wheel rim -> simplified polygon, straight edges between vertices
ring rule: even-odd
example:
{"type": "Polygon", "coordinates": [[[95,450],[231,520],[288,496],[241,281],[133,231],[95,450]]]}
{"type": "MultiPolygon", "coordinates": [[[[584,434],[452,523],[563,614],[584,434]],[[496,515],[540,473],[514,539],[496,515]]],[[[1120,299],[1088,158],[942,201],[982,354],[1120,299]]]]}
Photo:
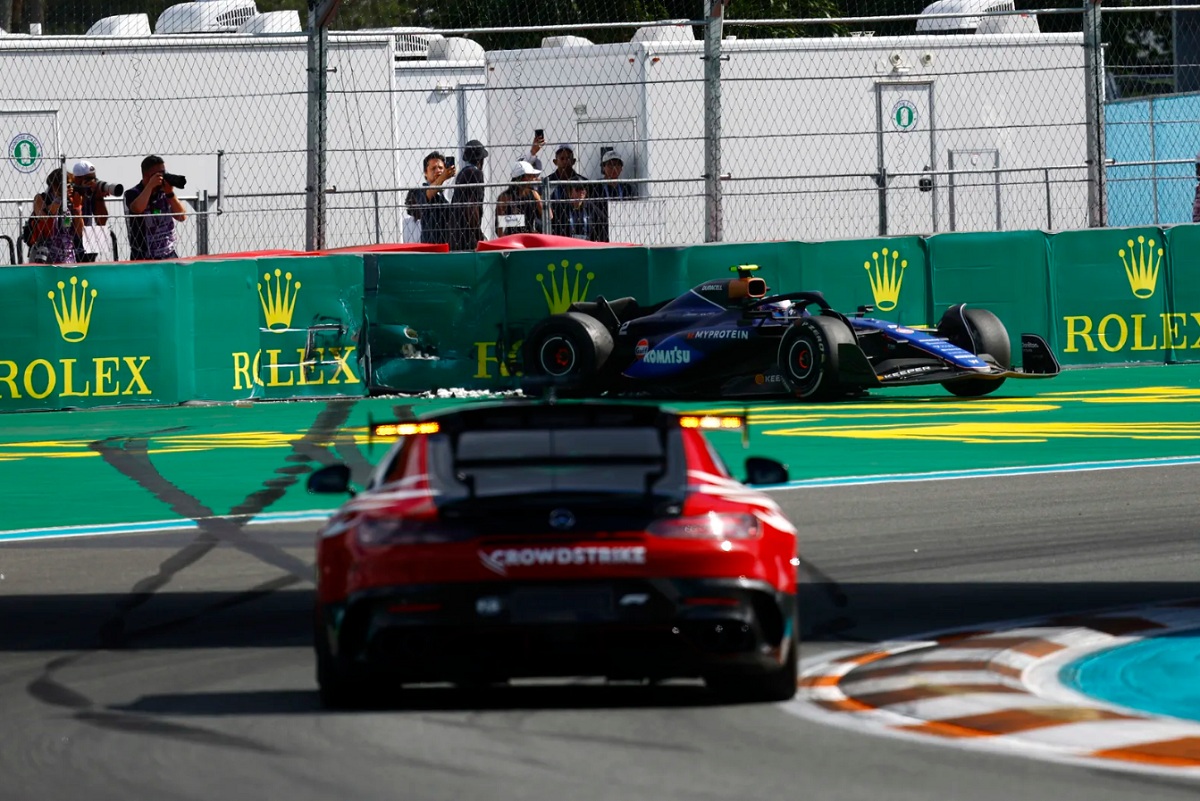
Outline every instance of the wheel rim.
{"type": "Polygon", "coordinates": [[[811,343],[804,339],[800,339],[793,343],[790,349],[788,359],[788,367],[792,377],[801,382],[810,380],[816,364],[816,356],[813,350],[811,343]]]}
{"type": "Polygon", "coordinates": [[[577,360],[577,355],[574,347],[569,340],[561,336],[551,336],[544,341],[539,352],[539,358],[542,369],[549,375],[559,377],[570,374],[574,370],[577,360]]]}

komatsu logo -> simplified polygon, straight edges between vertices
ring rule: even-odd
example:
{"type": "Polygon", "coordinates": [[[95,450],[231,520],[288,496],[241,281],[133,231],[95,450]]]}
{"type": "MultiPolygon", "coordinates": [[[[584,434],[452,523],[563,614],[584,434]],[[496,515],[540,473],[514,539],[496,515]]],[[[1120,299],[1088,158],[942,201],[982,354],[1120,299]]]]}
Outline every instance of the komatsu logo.
{"type": "Polygon", "coordinates": [[[714,340],[745,340],[749,338],[749,331],[732,329],[707,329],[688,333],[687,338],[691,339],[714,340]]]}
{"type": "Polygon", "coordinates": [[[642,360],[646,363],[653,364],[687,364],[691,362],[692,353],[687,350],[679,348],[671,348],[662,350],[652,350],[646,353],[642,360]]]}
{"type": "Polygon", "coordinates": [[[562,566],[605,565],[646,565],[646,548],[642,546],[621,546],[615,547],[579,546],[575,547],[556,547],[505,549],[477,552],[482,564],[488,569],[500,575],[506,575],[509,567],[562,566]]]}

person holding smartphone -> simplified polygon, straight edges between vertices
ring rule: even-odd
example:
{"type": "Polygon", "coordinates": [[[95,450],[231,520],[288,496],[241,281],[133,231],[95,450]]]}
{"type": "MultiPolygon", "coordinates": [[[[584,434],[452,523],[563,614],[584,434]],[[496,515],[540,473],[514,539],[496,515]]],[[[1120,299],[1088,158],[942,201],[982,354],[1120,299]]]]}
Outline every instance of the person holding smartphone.
{"type": "Polygon", "coordinates": [[[537,169],[540,174],[543,169],[543,165],[538,153],[545,145],[545,137],[543,129],[539,128],[534,130],[534,136],[532,144],[528,153],[520,157],[518,161],[523,161],[530,164],[537,169]]]}
{"type": "Polygon", "coordinates": [[[407,193],[405,203],[408,214],[419,226],[418,231],[411,235],[413,241],[429,244],[450,244],[450,205],[442,188],[446,182],[456,174],[453,157],[446,158],[437,150],[426,155],[423,161],[424,181],[421,188],[412,189],[407,193]]]}

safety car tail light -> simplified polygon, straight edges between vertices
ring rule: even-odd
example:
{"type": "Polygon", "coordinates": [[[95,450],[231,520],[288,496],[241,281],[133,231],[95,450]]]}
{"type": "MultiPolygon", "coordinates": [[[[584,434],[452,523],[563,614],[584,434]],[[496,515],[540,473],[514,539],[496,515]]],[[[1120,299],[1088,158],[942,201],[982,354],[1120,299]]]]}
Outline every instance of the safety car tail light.
{"type": "Polygon", "coordinates": [[[359,544],[370,547],[417,544],[435,544],[462,541],[473,537],[475,533],[463,527],[448,525],[436,519],[402,518],[373,518],[365,517],[360,519],[356,533],[359,544]]]}
{"type": "Polygon", "coordinates": [[[761,536],[761,531],[755,516],[748,514],[709,513],[702,515],[659,520],[649,526],[647,530],[651,535],[668,538],[723,540],[744,540],[755,539],[761,536]]]}

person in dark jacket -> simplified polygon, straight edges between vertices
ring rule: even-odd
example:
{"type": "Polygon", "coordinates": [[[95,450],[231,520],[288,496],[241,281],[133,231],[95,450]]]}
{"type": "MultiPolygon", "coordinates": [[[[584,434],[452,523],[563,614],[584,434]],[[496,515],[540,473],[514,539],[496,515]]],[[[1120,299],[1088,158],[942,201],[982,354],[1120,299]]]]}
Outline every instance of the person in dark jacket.
{"type": "Polygon", "coordinates": [[[463,152],[463,159],[466,164],[456,179],[452,201],[450,246],[452,251],[474,251],[478,243],[483,240],[482,223],[485,178],[482,170],[488,151],[478,139],[468,140],[463,152]]]}

